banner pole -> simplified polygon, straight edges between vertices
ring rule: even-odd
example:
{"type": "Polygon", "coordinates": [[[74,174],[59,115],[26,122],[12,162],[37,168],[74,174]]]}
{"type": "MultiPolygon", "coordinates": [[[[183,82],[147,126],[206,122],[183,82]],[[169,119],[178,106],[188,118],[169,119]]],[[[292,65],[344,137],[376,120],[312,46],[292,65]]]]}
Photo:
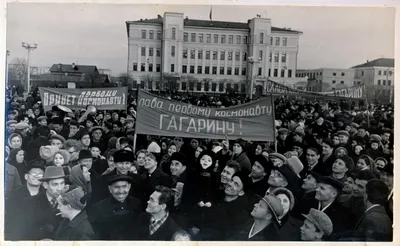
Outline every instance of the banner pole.
{"type": "Polygon", "coordinates": [[[274,142],[275,152],[277,152],[277,145],[276,132],[275,117],[275,109],[273,97],[272,93],[270,93],[271,101],[273,121],[274,138],[274,142]]]}
{"type": "Polygon", "coordinates": [[[136,144],[137,138],[137,134],[135,131],[133,142],[133,153],[136,153],[136,144]]]}

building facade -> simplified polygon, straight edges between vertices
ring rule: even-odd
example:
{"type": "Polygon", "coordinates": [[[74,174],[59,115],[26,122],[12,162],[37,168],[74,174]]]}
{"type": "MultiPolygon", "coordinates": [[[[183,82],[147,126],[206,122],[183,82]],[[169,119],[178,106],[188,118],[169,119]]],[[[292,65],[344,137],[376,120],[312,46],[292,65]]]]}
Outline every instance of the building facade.
{"type": "Polygon", "coordinates": [[[163,17],[159,16],[155,19],[148,19],[136,21],[126,21],[128,40],[128,56],[127,71],[139,86],[152,90],[164,89],[174,82],[178,91],[218,92],[223,93],[229,90],[240,92],[248,92],[253,80],[253,88],[260,87],[265,90],[265,84],[268,78],[289,84],[297,82],[296,77],[297,59],[299,39],[301,32],[288,29],[272,27],[270,19],[260,18],[253,18],[246,23],[199,20],[195,20],[184,17],[183,13],[174,13],[166,12],[163,17]]]}
{"type": "Polygon", "coordinates": [[[354,74],[354,70],[350,69],[345,69],[323,68],[319,69],[297,70],[295,75],[298,77],[307,78],[308,83],[306,87],[307,91],[318,92],[322,92],[331,91],[348,87],[355,85],[354,74]]]}

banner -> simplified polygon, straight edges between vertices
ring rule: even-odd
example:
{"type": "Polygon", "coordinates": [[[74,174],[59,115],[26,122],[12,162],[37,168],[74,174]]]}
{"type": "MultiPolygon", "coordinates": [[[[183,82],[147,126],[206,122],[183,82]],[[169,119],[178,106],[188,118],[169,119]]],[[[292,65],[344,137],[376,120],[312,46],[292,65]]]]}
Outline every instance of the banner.
{"type": "Polygon", "coordinates": [[[275,141],[275,134],[272,97],[265,97],[259,100],[236,106],[225,108],[211,108],[201,107],[177,101],[165,99],[144,91],[139,91],[136,124],[136,133],[141,134],[145,134],[167,136],[175,136],[191,138],[199,138],[224,139],[226,135],[231,139],[242,138],[247,140],[260,141],[275,141]]]}
{"type": "Polygon", "coordinates": [[[127,106],[128,87],[96,88],[75,89],[57,88],[49,88],[39,87],[39,91],[43,106],[45,111],[50,111],[53,106],[62,105],[74,110],[85,109],[89,105],[93,105],[99,110],[126,110],[127,106]]]}
{"type": "Polygon", "coordinates": [[[340,89],[334,91],[328,92],[314,92],[304,91],[292,88],[275,82],[268,79],[266,86],[266,93],[268,94],[272,93],[273,94],[295,95],[312,96],[328,98],[332,97],[333,99],[338,98],[360,99],[364,99],[366,96],[365,89],[365,85],[359,85],[351,87],[340,89]]]}

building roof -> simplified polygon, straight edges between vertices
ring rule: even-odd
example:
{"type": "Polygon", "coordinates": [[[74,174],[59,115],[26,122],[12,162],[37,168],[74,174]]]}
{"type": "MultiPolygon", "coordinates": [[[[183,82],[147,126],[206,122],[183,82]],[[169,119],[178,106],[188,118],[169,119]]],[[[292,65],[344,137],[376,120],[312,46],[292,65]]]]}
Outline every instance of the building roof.
{"type": "MultiPolygon", "coordinates": [[[[43,75],[34,76],[36,77],[32,80],[46,81],[63,82],[86,82],[90,83],[85,75],[79,75],[51,74],[41,74],[43,75]]],[[[94,78],[94,83],[104,83],[109,82],[108,76],[104,74],[97,74],[94,78]]]]}
{"type": "Polygon", "coordinates": [[[83,73],[88,74],[93,73],[98,71],[96,66],[90,65],[83,65],[67,64],[53,64],[50,69],[50,73],[60,73],[60,69],[62,73],[77,73],[81,74],[83,73]],[[60,66],[61,65],[61,69],[60,66]]]}
{"type": "Polygon", "coordinates": [[[375,67],[394,67],[394,59],[388,58],[379,58],[372,61],[368,61],[365,63],[351,67],[354,68],[358,68],[375,67]]]}
{"type": "MultiPolygon", "coordinates": [[[[237,22],[218,21],[200,20],[185,18],[184,21],[184,26],[206,27],[209,28],[221,28],[242,29],[249,29],[249,23],[237,22]]],[[[162,24],[163,22],[163,17],[159,16],[158,18],[152,19],[143,19],[136,21],[128,21],[126,22],[127,28],[128,29],[129,24],[162,24]]],[[[285,28],[271,27],[272,32],[276,31],[292,33],[301,34],[302,32],[285,28]]]]}

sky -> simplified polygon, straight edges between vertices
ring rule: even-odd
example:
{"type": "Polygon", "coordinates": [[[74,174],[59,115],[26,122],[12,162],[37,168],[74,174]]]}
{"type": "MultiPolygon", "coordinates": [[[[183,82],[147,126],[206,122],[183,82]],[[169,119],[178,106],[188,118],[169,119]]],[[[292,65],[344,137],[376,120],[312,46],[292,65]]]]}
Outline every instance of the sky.
{"type": "MultiPolygon", "coordinates": [[[[128,53],[127,36],[125,21],[155,18],[165,12],[180,12],[192,19],[209,19],[210,5],[196,6],[172,5],[121,5],[99,4],[55,4],[7,3],[7,48],[10,52],[9,63],[16,58],[27,58],[27,51],[21,47],[21,42],[38,43],[38,48],[31,52],[31,66],[50,66],[55,63],[93,65],[103,69],[111,69],[113,77],[126,71],[128,53]]],[[[304,32],[300,37],[298,59],[298,69],[335,68],[348,68],[378,58],[394,58],[394,38],[395,8],[337,7],[296,7],[274,6],[212,6],[213,20],[242,22],[246,22],[258,14],[271,19],[272,26],[279,27],[287,27],[304,32]]]]}

